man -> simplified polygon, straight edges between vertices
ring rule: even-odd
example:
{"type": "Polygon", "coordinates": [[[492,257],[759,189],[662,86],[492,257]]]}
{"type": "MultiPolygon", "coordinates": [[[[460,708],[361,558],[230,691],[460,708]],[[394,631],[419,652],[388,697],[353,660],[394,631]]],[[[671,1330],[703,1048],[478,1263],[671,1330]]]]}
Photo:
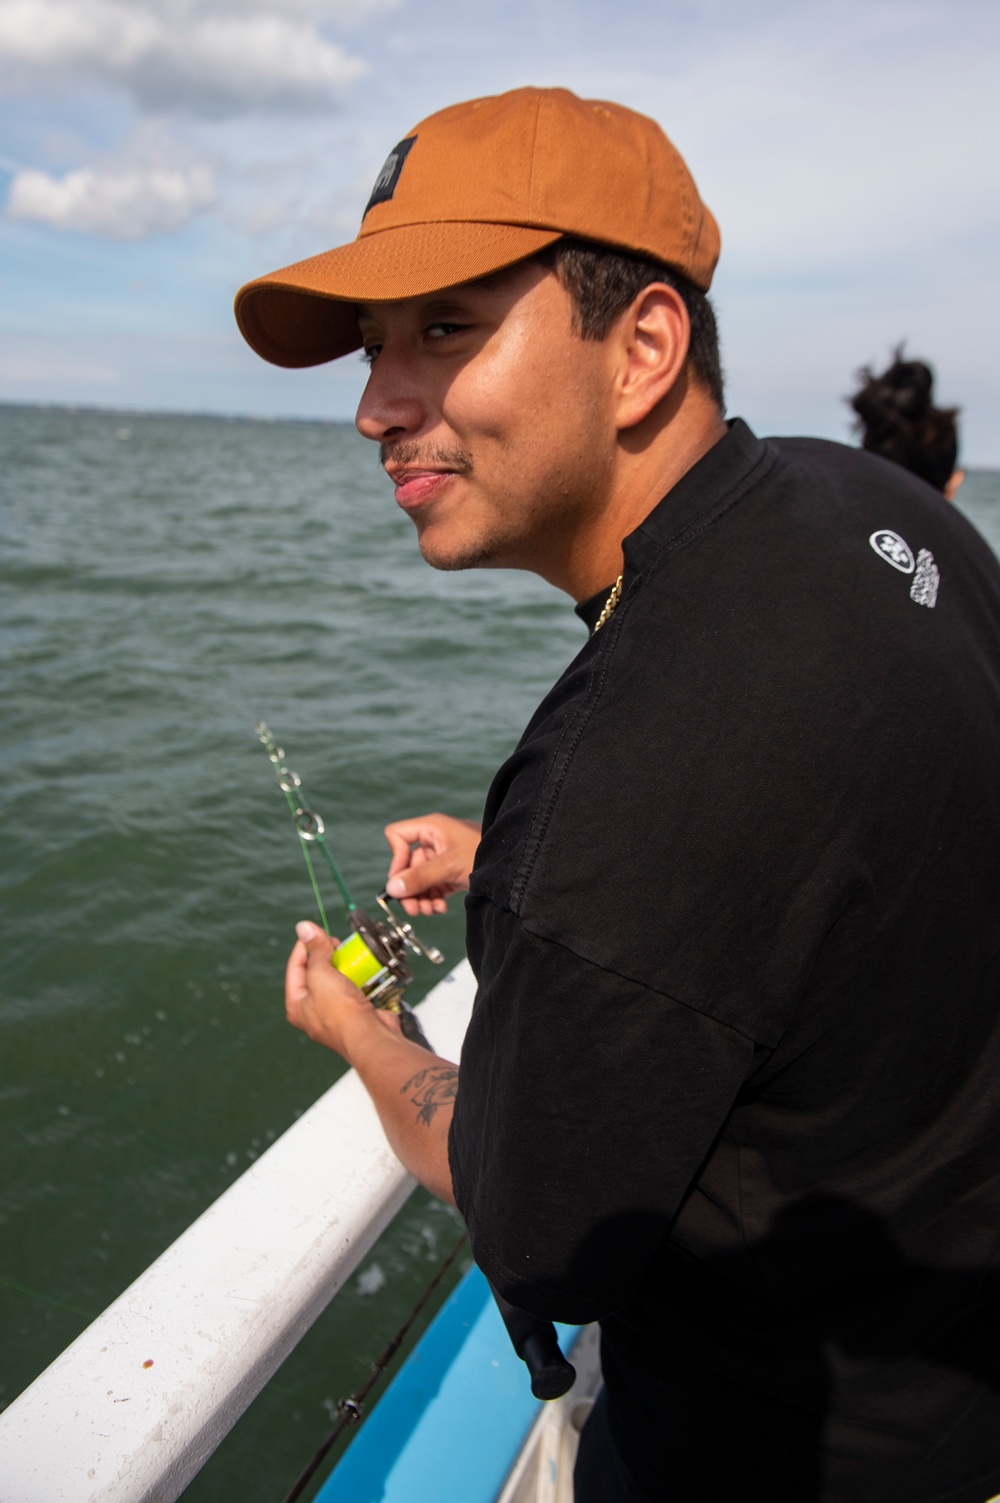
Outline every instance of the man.
{"type": "Polygon", "coordinates": [[[419,124],[389,156],[354,243],[249,284],[236,306],[248,342],[279,365],[312,364],[363,346],[372,368],[356,422],[375,443],[432,566],[531,568],[570,594],[592,635],[536,713],[488,795],[483,834],[439,815],[389,826],[393,885],[412,911],[431,911],[467,885],[468,952],[480,986],[460,1069],[407,1043],[330,966],[326,936],[303,924],[287,970],[289,1019],[351,1062],[367,1084],[396,1152],[424,1184],[462,1209],[478,1263],[506,1298],[540,1316],[601,1323],[605,1392],[584,1432],[576,1473],[577,1503],[662,1499],[814,1503],[982,1503],[1000,1489],[1000,1329],[997,1282],[1000,1133],[1000,570],[963,519],[911,475],[863,454],[811,440],[758,441],[741,422],[725,425],[709,290],[718,234],[682,161],[655,124],[617,106],[529,88],[450,109],[419,124]]]}

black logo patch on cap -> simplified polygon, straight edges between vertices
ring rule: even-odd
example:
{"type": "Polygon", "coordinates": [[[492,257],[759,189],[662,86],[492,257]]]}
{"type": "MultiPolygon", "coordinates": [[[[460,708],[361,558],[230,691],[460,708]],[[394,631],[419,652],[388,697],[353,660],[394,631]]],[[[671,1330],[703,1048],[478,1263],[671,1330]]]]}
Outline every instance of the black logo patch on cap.
{"type": "Polygon", "coordinates": [[[404,164],[408,154],[417,138],[415,135],[401,141],[388,156],[379,173],[363,215],[364,218],[373,206],[392,199],[404,164]]]}

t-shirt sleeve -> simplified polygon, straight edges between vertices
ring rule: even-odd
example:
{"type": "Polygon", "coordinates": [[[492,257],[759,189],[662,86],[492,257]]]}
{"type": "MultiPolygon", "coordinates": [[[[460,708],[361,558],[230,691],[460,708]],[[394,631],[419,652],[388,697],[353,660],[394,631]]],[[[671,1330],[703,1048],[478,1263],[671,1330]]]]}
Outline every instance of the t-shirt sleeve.
{"type": "Polygon", "coordinates": [[[533,935],[518,917],[484,899],[471,899],[479,942],[491,958],[467,1035],[449,1151],[457,1201],[469,1227],[475,1258],[496,1288],[513,1303],[544,1317],[584,1323],[623,1305],[672,1222],[723,1124],[753,1060],[754,1041],[671,998],[605,970],[548,939],[533,935]]]}

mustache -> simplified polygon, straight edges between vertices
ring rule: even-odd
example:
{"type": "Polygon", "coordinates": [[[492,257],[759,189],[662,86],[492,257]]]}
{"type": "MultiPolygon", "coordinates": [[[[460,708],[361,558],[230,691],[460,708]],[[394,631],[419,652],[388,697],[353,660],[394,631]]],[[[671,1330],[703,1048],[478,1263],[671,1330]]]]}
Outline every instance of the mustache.
{"type": "Polygon", "coordinates": [[[400,468],[411,469],[446,469],[462,474],[470,473],[472,466],[472,455],[460,448],[448,449],[442,447],[425,445],[412,441],[403,441],[395,444],[383,443],[379,446],[379,463],[383,467],[390,461],[400,468]]]}

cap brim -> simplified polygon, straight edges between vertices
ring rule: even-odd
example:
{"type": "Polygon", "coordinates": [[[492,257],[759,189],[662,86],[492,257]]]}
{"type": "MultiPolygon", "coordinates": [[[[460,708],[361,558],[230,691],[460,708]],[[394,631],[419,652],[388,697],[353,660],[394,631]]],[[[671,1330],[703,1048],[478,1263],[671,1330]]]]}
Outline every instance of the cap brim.
{"type": "Polygon", "coordinates": [[[272,273],[243,286],[236,296],[235,313],[241,333],[257,354],[280,367],[301,368],[328,362],[361,347],[355,311],[357,303],[393,301],[419,296],[484,277],[531,256],[562,237],[562,232],[514,225],[459,222],[434,222],[397,227],[363,235],[353,242],[272,273]]]}

